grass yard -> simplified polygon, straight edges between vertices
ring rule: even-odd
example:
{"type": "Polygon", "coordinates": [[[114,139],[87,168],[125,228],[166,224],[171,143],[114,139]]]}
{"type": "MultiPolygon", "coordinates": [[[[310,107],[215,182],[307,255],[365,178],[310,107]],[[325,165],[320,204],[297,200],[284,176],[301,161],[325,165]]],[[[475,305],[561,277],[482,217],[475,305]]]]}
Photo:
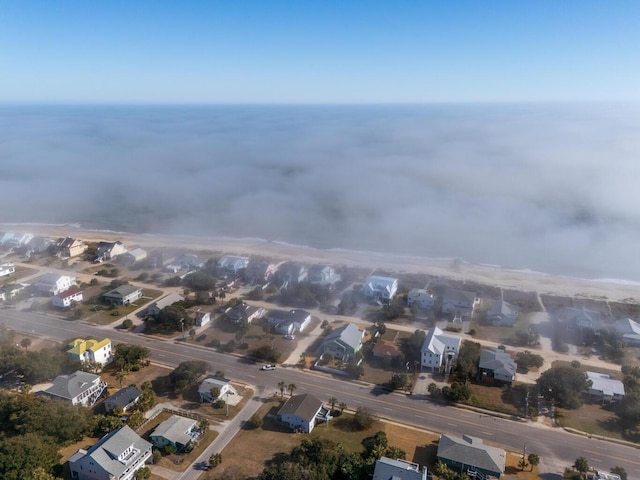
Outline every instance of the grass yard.
{"type": "Polygon", "coordinates": [[[557,409],[557,421],[563,427],[567,427],[582,431],[595,436],[601,436],[637,442],[640,441],[640,434],[636,434],[631,437],[623,434],[623,430],[618,418],[615,413],[599,404],[586,404],[575,410],[557,409]]]}
{"type": "Polygon", "coordinates": [[[467,403],[474,406],[511,415],[518,415],[518,410],[511,401],[509,393],[499,386],[482,385],[473,383],[468,384],[471,391],[471,397],[467,403]]]}

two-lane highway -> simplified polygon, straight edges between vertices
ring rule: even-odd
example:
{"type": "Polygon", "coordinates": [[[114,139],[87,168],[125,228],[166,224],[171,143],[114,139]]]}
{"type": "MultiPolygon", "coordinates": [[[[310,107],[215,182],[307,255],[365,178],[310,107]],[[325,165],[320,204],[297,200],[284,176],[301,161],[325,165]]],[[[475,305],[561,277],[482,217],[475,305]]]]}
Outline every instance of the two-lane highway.
{"type": "Polygon", "coordinates": [[[6,309],[0,311],[0,323],[12,329],[55,340],[61,341],[80,336],[109,337],[115,342],[142,344],[151,351],[153,361],[173,366],[187,360],[203,360],[209,363],[212,371],[223,370],[229,378],[264,388],[265,395],[279,394],[277,387],[279,381],[296,384],[296,393],[308,392],[325,401],[334,396],[351,408],[368,407],[381,417],[411,425],[435,432],[445,432],[457,435],[467,434],[483,438],[488,442],[516,451],[521,451],[526,443],[527,451],[537,453],[542,457],[544,467],[552,472],[561,472],[565,466],[571,465],[578,456],[586,456],[593,467],[608,471],[610,467],[617,465],[624,467],[632,478],[640,478],[640,462],[637,449],[627,446],[570,434],[560,429],[553,429],[526,422],[511,421],[456,408],[440,406],[423,399],[406,395],[382,393],[370,385],[291,367],[279,367],[272,371],[260,371],[259,366],[247,363],[244,359],[182,342],[165,341],[150,337],[130,333],[111,328],[100,327],[40,314],[6,309]]]}

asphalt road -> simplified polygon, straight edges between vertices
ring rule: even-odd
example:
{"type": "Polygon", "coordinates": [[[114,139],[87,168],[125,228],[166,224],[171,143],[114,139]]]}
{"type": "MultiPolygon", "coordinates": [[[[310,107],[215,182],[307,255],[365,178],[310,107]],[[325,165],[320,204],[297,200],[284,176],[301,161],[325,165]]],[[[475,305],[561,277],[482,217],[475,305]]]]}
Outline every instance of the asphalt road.
{"type": "Polygon", "coordinates": [[[640,452],[634,448],[597,439],[570,434],[561,429],[545,427],[534,423],[513,421],[451,407],[436,405],[425,399],[394,393],[385,393],[369,385],[314,372],[304,371],[294,367],[279,367],[272,371],[259,371],[260,364],[251,364],[237,356],[223,354],[191,344],[158,339],[125,332],[108,327],[101,327],[30,312],[2,309],[0,313],[0,325],[40,337],[59,341],[83,336],[108,337],[117,343],[137,343],[150,349],[152,361],[173,366],[187,360],[203,360],[209,363],[211,371],[223,370],[227,377],[253,385],[267,397],[279,393],[277,385],[280,381],[297,385],[294,393],[311,393],[326,402],[330,397],[336,397],[338,401],[347,403],[349,410],[367,406],[383,418],[419,427],[434,432],[443,432],[455,435],[467,434],[479,437],[490,443],[515,451],[521,451],[526,444],[528,453],[533,452],[540,454],[542,472],[559,473],[579,456],[585,456],[593,467],[606,471],[616,464],[626,469],[630,479],[640,479],[640,452]]]}

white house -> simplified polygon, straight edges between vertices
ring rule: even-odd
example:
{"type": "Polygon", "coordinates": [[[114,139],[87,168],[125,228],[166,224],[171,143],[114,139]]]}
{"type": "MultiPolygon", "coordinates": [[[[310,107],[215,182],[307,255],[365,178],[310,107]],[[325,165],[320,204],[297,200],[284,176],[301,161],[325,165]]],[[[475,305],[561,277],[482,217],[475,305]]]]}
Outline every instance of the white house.
{"type": "Polygon", "coordinates": [[[72,480],[132,480],[136,478],[136,474],[152,456],[152,444],[146,441],[139,436],[127,425],[109,433],[88,450],[80,449],[68,460],[72,480]]]}
{"type": "Polygon", "coordinates": [[[208,377],[210,378],[205,378],[199,387],[198,392],[201,402],[207,402],[211,403],[219,399],[225,399],[227,395],[237,395],[238,393],[228,379],[217,377],[208,377]],[[212,392],[214,388],[218,388],[218,395],[214,399],[212,392]]]}
{"type": "Polygon", "coordinates": [[[245,271],[245,280],[250,283],[262,283],[266,281],[269,281],[277,274],[279,265],[277,264],[268,262],[250,261],[245,271]]]}
{"type": "Polygon", "coordinates": [[[0,277],[3,277],[8,276],[16,272],[14,264],[10,263],[6,263],[4,264],[0,264],[0,277]]]}
{"type": "Polygon", "coordinates": [[[205,311],[201,311],[199,308],[197,311],[193,312],[195,321],[195,325],[198,327],[202,327],[205,326],[210,323],[211,319],[211,312],[205,311]]]}
{"type": "Polygon", "coordinates": [[[83,299],[83,291],[79,287],[75,286],[63,292],[58,293],[52,297],[52,305],[57,307],[64,308],[69,308],[75,303],[81,302],[83,299]]]}
{"type": "Polygon", "coordinates": [[[621,334],[626,342],[630,345],[640,346],[640,324],[628,318],[622,319],[616,321],[615,327],[617,332],[621,334]]]}
{"type": "Polygon", "coordinates": [[[450,367],[451,363],[455,358],[460,350],[461,342],[461,337],[445,334],[442,330],[437,327],[433,327],[428,331],[424,342],[421,349],[421,365],[425,368],[430,368],[432,372],[441,368],[444,362],[446,368],[450,367]]]}
{"type": "Polygon", "coordinates": [[[249,264],[249,258],[240,256],[225,255],[221,257],[217,264],[217,268],[226,272],[230,273],[237,274],[241,271],[246,269],[249,264]]]}
{"type": "Polygon", "coordinates": [[[323,406],[321,401],[309,394],[303,394],[301,395],[291,396],[278,412],[277,414],[281,421],[289,426],[292,430],[306,433],[310,433],[318,422],[328,422],[331,418],[329,410],[323,406]]]}
{"type": "Polygon", "coordinates": [[[341,280],[341,274],[336,273],[335,269],[331,266],[316,265],[309,268],[309,283],[322,286],[327,286],[331,287],[341,280]]]}
{"type": "Polygon", "coordinates": [[[96,402],[107,388],[107,384],[101,380],[100,376],[82,371],[77,371],[69,375],[61,375],[55,378],[51,386],[42,393],[50,396],[60,398],[69,401],[74,405],[82,404],[80,405],[91,406],[96,402]]]}
{"type": "Polygon", "coordinates": [[[311,314],[305,310],[297,309],[293,309],[288,311],[276,310],[271,310],[267,315],[267,320],[268,324],[275,326],[276,332],[283,334],[291,334],[304,331],[311,321],[311,314]]]}
{"type": "Polygon", "coordinates": [[[76,279],[75,277],[53,273],[47,273],[35,279],[36,281],[34,285],[38,292],[51,295],[56,295],[61,292],[68,290],[73,286],[76,285],[76,279]]]}
{"type": "Polygon", "coordinates": [[[198,425],[197,420],[175,415],[174,415],[158,425],[150,435],[150,440],[156,448],[162,449],[163,447],[171,445],[178,451],[182,451],[193,441],[199,436],[198,425]]]}
{"type": "Polygon", "coordinates": [[[105,366],[113,360],[113,352],[111,340],[108,337],[100,341],[92,339],[85,340],[80,338],[73,340],[68,346],[69,348],[66,352],[69,357],[80,362],[93,362],[105,366]]]}
{"type": "Polygon", "coordinates": [[[139,248],[135,248],[129,251],[128,251],[121,256],[123,263],[127,265],[132,265],[143,260],[147,258],[147,251],[143,249],[139,248]]]}
{"type": "Polygon", "coordinates": [[[417,307],[424,310],[429,309],[433,307],[435,303],[435,299],[434,295],[428,292],[427,290],[414,288],[409,291],[407,297],[407,306],[411,307],[415,305],[417,307]]]}
{"type": "Polygon", "coordinates": [[[370,276],[366,278],[363,289],[364,295],[374,301],[388,301],[392,300],[396,293],[398,288],[398,279],[389,277],[375,276],[370,276]]]}
{"type": "Polygon", "coordinates": [[[624,384],[620,380],[612,379],[609,375],[587,371],[586,373],[588,380],[590,380],[592,384],[588,391],[589,397],[604,401],[620,400],[624,398],[625,394],[624,384]]]}
{"type": "Polygon", "coordinates": [[[112,260],[121,255],[125,254],[127,250],[123,243],[119,241],[114,242],[99,242],[96,252],[97,261],[101,262],[104,261],[112,260]]]}
{"type": "MultiPolygon", "coordinates": [[[[262,318],[267,311],[262,307],[249,305],[245,303],[240,303],[225,314],[230,322],[238,324],[251,324],[255,320],[262,318]]],[[[289,318],[287,314],[287,319],[289,318]]]]}

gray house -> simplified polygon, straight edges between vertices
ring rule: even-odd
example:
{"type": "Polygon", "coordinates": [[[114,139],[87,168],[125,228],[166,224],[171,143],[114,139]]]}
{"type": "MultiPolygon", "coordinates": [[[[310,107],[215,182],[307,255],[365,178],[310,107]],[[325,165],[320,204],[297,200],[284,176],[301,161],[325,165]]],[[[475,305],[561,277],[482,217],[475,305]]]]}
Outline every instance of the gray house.
{"type": "Polygon", "coordinates": [[[199,436],[199,432],[197,427],[198,423],[196,420],[174,415],[157,426],[150,436],[151,441],[155,447],[161,449],[169,445],[174,447],[177,451],[181,451],[187,448],[187,446],[199,436]]]}
{"type": "Polygon", "coordinates": [[[120,407],[125,412],[129,409],[134,406],[142,394],[142,392],[133,386],[129,386],[121,389],[117,392],[109,397],[104,401],[104,405],[106,413],[111,413],[116,407],[120,407]]]}
{"type": "Polygon", "coordinates": [[[316,265],[309,268],[309,283],[324,286],[329,286],[331,287],[341,280],[341,275],[335,272],[335,269],[330,266],[316,265]]]}
{"type": "Polygon", "coordinates": [[[138,287],[131,285],[123,285],[119,287],[108,292],[103,295],[104,302],[120,305],[126,305],[136,301],[137,300],[142,297],[142,289],[138,287]]]}
{"type": "Polygon", "coordinates": [[[373,476],[373,480],[427,480],[428,478],[426,466],[421,470],[418,464],[404,460],[387,458],[389,457],[382,456],[379,460],[376,461],[375,468],[373,476]]]}
{"type": "Polygon", "coordinates": [[[461,438],[442,434],[440,438],[437,451],[437,459],[447,465],[453,470],[457,472],[463,472],[473,478],[479,473],[486,476],[491,476],[500,478],[505,469],[506,452],[501,449],[484,445],[483,440],[472,436],[465,435],[461,438]]]}
{"type": "Polygon", "coordinates": [[[91,406],[99,399],[107,387],[107,384],[101,380],[100,376],[86,372],[81,371],[77,371],[68,375],[61,375],[55,378],[52,385],[40,393],[50,396],[70,401],[72,405],[79,405],[91,406]]]}
{"type": "Polygon", "coordinates": [[[181,301],[184,301],[184,297],[179,294],[175,292],[171,292],[157,301],[148,306],[144,313],[148,316],[155,316],[159,315],[164,308],[174,304],[181,301]]]}
{"type": "Polygon", "coordinates": [[[355,324],[349,323],[333,331],[325,338],[320,347],[320,351],[324,354],[330,354],[334,357],[343,361],[347,361],[355,357],[356,353],[362,348],[362,339],[364,335],[364,331],[360,331],[355,324]]]}
{"type": "Polygon", "coordinates": [[[329,410],[323,406],[321,401],[309,394],[303,394],[290,397],[277,414],[281,421],[289,426],[292,430],[306,433],[310,433],[318,422],[328,422],[331,418],[329,410]]]}
{"type": "Polygon", "coordinates": [[[501,296],[494,304],[491,310],[487,314],[487,319],[492,326],[506,326],[513,327],[518,315],[517,309],[512,305],[504,301],[501,296]]]}
{"type": "Polygon", "coordinates": [[[68,460],[72,480],[132,480],[136,478],[137,471],[144,466],[146,461],[152,457],[152,445],[140,437],[127,425],[109,433],[88,450],[80,449],[68,460]]]}
{"type": "Polygon", "coordinates": [[[504,382],[512,382],[516,379],[517,363],[513,360],[509,354],[499,349],[493,349],[491,350],[482,350],[480,355],[478,376],[482,379],[489,377],[504,382]]]}

